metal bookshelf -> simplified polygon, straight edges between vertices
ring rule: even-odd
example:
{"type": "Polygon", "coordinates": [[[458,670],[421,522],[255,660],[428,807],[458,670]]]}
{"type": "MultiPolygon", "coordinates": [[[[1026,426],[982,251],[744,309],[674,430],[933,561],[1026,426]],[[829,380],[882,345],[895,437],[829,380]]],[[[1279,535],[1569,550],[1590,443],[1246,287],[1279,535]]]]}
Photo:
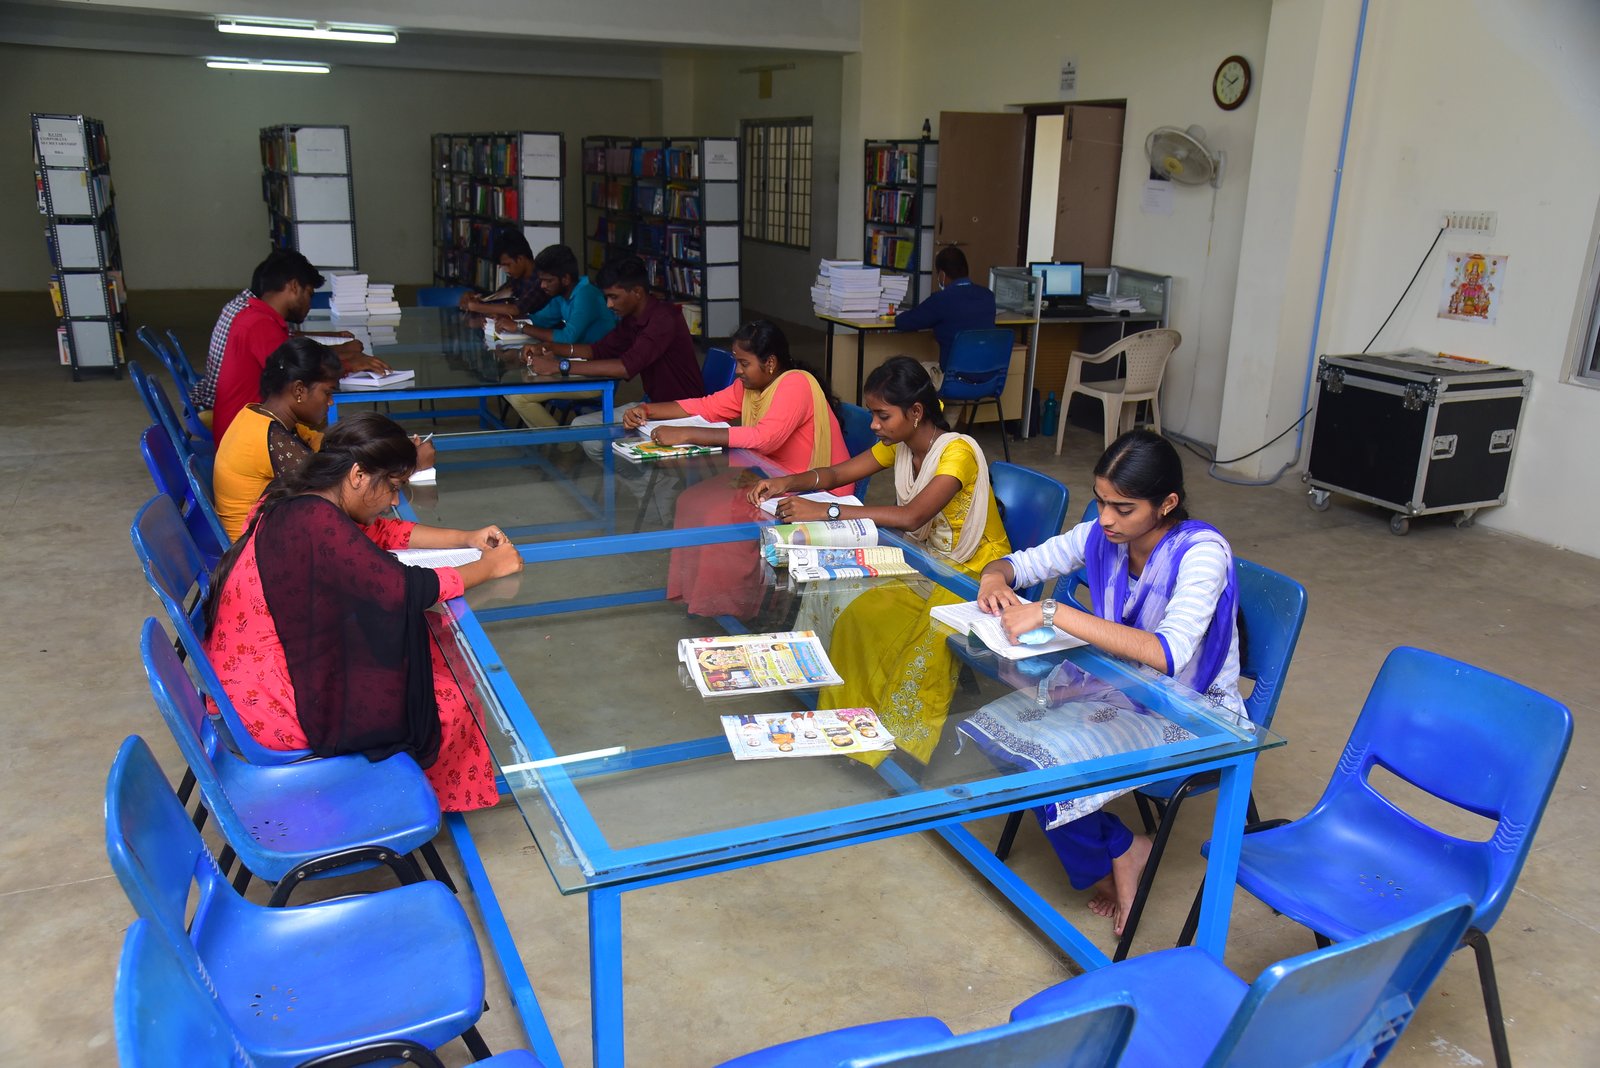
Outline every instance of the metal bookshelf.
{"type": "Polygon", "coordinates": [[[262,193],[268,209],[270,239],[274,248],[298,250],[320,270],[355,270],[358,266],[357,243],[348,126],[282,125],[260,130],[260,150],[263,169],[262,193]]]}
{"type": "Polygon", "coordinates": [[[939,142],[928,140],[869,140],[865,141],[863,261],[884,271],[911,275],[905,305],[910,307],[932,291],[933,238],[937,217],[935,201],[939,142]]]}
{"type": "Polygon", "coordinates": [[[535,254],[548,245],[563,243],[565,144],[562,134],[541,132],[503,132],[499,133],[436,134],[432,137],[434,245],[434,277],[436,284],[493,289],[498,279],[494,245],[499,230],[518,226],[535,254]]]}
{"type": "Polygon", "coordinates": [[[58,319],[57,344],[61,364],[71,367],[74,382],[88,369],[109,370],[119,378],[125,360],[123,348],[128,319],[107,139],[103,123],[86,116],[36,113],[31,116],[38,209],[46,220],[46,239],[52,267],[50,290],[58,319]]]}

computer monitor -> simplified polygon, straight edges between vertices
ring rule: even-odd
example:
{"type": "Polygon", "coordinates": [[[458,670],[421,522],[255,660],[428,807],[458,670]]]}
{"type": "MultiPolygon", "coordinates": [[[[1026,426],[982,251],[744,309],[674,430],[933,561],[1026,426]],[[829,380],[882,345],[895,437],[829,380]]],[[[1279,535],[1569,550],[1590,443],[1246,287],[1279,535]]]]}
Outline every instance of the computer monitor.
{"type": "Polygon", "coordinates": [[[1047,301],[1076,300],[1083,297],[1083,264],[1079,262],[1034,262],[1029,264],[1030,273],[1041,279],[1043,299],[1047,301]]]}

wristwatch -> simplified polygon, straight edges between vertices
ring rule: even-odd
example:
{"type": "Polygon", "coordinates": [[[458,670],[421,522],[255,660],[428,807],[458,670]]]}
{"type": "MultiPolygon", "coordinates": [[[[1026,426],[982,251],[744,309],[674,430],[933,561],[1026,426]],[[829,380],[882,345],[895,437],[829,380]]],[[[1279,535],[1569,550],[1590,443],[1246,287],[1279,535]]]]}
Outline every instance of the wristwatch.
{"type": "Polygon", "coordinates": [[[1054,627],[1054,620],[1058,607],[1058,602],[1053,598],[1047,598],[1041,602],[1042,620],[1043,627],[1054,627]]]}
{"type": "Polygon", "coordinates": [[[564,378],[569,377],[571,366],[571,360],[564,358],[558,361],[558,368],[560,375],[564,378]]]}
{"type": "Polygon", "coordinates": [[[828,504],[827,513],[828,520],[836,520],[840,518],[841,514],[840,506],[836,503],[828,504]]]}

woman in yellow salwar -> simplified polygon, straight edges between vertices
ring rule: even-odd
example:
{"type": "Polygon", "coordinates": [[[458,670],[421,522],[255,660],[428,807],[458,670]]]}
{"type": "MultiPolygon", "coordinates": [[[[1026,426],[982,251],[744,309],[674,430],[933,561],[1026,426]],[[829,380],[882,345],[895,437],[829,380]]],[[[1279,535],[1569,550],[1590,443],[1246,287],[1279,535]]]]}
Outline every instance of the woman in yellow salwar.
{"type": "MultiPolygon", "coordinates": [[[[1011,551],[989,483],[987,460],[973,438],[952,432],[945,423],[934,385],[918,361],[897,355],[869,374],[862,391],[880,443],[840,464],[758,483],[750,495],[753,502],[780,495],[834,489],[890,467],[894,471],[896,502],[893,506],[842,506],[788,496],[776,505],[779,522],[861,518],[902,532],[957,569],[976,578],[983,568],[1011,551]]],[[[820,708],[871,707],[894,735],[897,748],[926,763],[937,745],[955,687],[959,667],[941,634],[934,633],[928,611],[932,606],[961,600],[939,586],[929,598],[905,583],[893,582],[868,588],[841,610],[833,624],[829,656],[846,683],[819,694],[820,708]]]]}

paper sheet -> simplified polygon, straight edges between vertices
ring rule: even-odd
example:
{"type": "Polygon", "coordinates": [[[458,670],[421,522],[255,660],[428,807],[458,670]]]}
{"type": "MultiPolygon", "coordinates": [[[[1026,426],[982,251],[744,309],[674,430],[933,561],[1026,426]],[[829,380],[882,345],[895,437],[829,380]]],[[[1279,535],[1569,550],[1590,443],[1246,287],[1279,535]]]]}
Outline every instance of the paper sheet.
{"type": "Polygon", "coordinates": [[[449,566],[458,567],[478,561],[482,555],[481,551],[475,548],[451,548],[447,549],[399,549],[390,551],[403,563],[412,566],[436,568],[449,566]]]}
{"type": "Polygon", "coordinates": [[[994,654],[1009,660],[1021,660],[1048,653],[1066,650],[1086,645],[1085,641],[1059,631],[1057,637],[1048,642],[1037,645],[1014,645],[1006,635],[999,617],[985,614],[974,601],[959,604],[934,606],[930,611],[931,617],[963,635],[974,633],[994,654]]]}

